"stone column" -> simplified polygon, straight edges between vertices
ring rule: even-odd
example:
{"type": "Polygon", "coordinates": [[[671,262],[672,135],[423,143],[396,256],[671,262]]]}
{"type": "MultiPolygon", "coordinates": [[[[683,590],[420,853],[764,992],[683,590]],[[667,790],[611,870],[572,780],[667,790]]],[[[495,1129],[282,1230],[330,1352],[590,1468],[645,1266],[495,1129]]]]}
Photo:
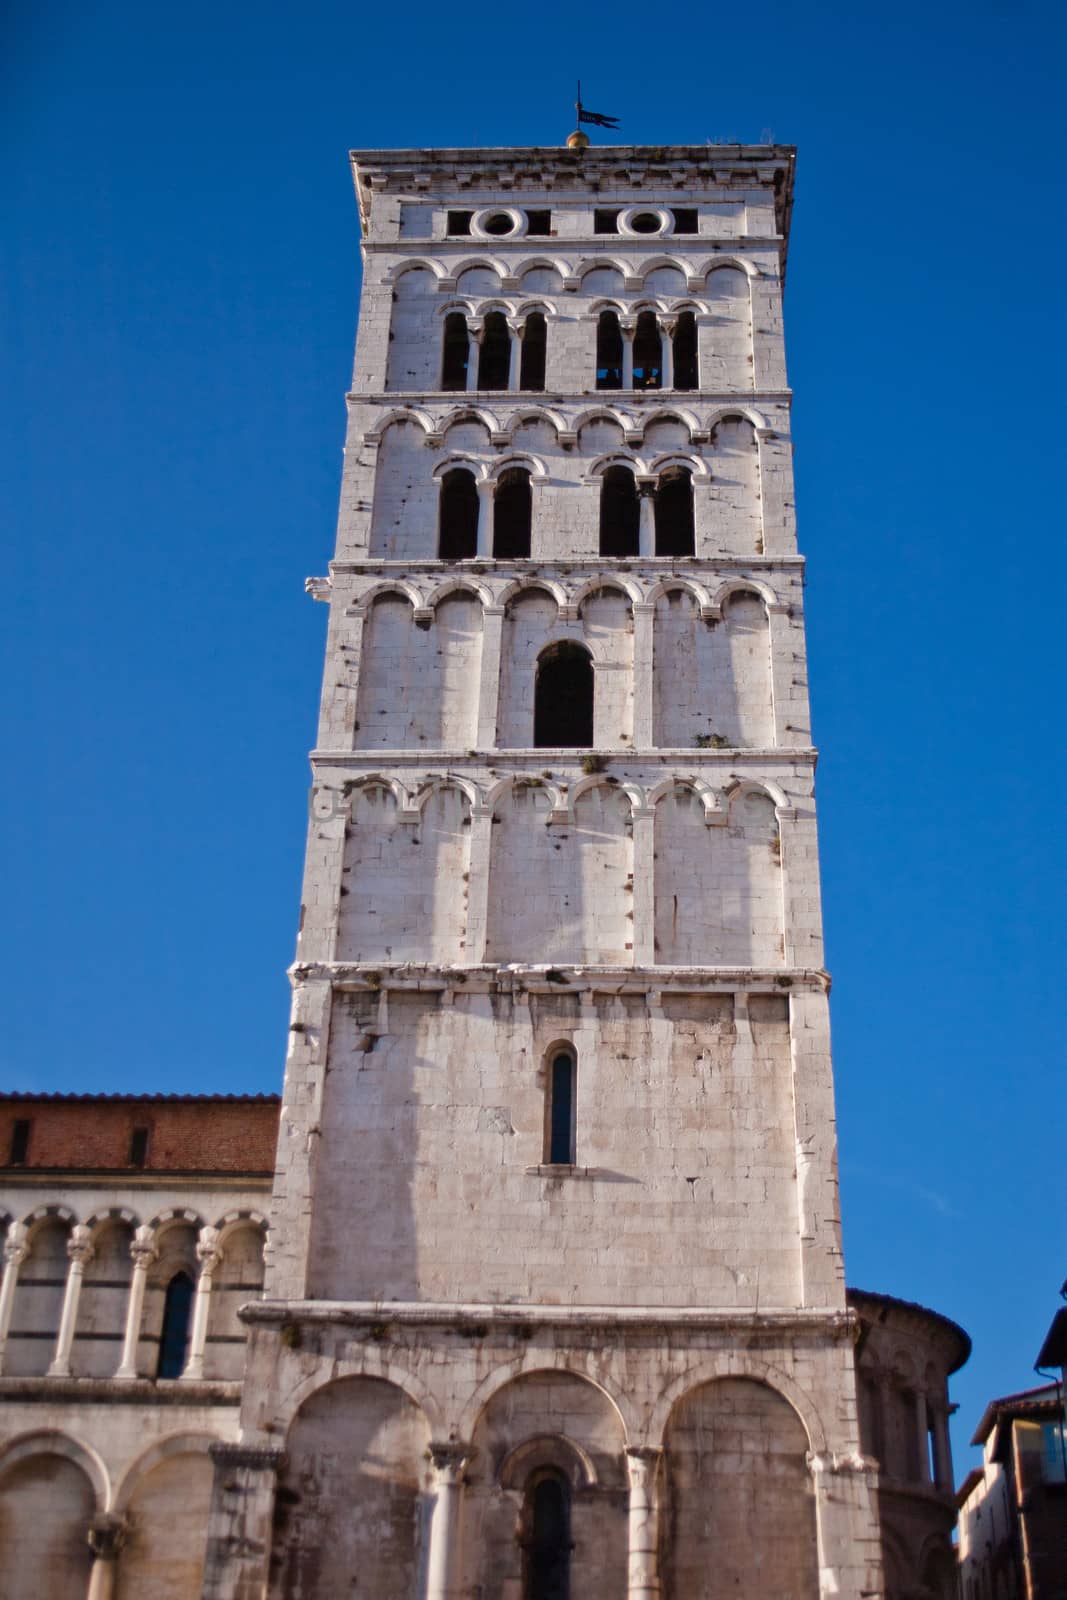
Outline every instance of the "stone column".
{"type": "Polygon", "coordinates": [[[75,1224],[67,1243],[67,1253],[70,1260],[54,1358],[48,1370],[48,1376],[65,1377],[70,1376],[70,1358],[76,1325],[78,1307],[85,1268],[92,1259],[94,1252],[88,1228],[83,1224],[75,1224]]]}
{"type": "Polygon", "coordinates": [[[246,1600],[267,1592],[277,1474],[286,1459],[280,1448],[217,1442],[209,1448],[215,1470],[211,1509],[208,1521],[205,1568],[201,1594],[204,1600],[246,1600]]]}
{"type": "Polygon", "coordinates": [[[483,326],[471,320],[468,324],[468,355],[466,377],[466,389],[467,393],[476,392],[478,385],[478,367],[483,326]]]}
{"type": "Polygon", "coordinates": [[[620,319],[620,326],[623,343],[622,389],[626,390],[633,390],[633,344],[636,326],[634,319],[620,319]]]}
{"type": "Polygon", "coordinates": [[[653,713],[654,622],[655,602],[635,602],[633,606],[634,626],[634,717],[633,744],[635,751],[652,749],[654,744],[653,713]]]}
{"type": "Polygon", "coordinates": [[[663,320],[660,324],[661,354],[661,389],[674,389],[674,355],[673,340],[677,325],[676,320],[663,320]]]}
{"type": "Polygon", "coordinates": [[[140,1338],[143,1306],[148,1270],[158,1255],[153,1232],[148,1226],[142,1225],[137,1228],[130,1247],[133,1265],[130,1284],[121,1360],[115,1375],[116,1379],[132,1380],[137,1378],[137,1357],[140,1338]]]}
{"type": "Polygon", "coordinates": [[[0,1373],[3,1373],[4,1357],[13,1311],[19,1271],[30,1252],[24,1224],[12,1221],[3,1245],[3,1277],[0,1283],[0,1373]]]}
{"type": "Polygon", "coordinates": [[[639,557],[648,558],[655,556],[655,504],[656,480],[650,477],[638,476],[637,483],[640,504],[639,539],[639,557]]]}
{"type": "Polygon", "coordinates": [[[935,1471],[935,1481],[938,1488],[951,1494],[953,1487],[948,1413],[942,1405],[934,1407],[928,1407],[932,1415],[935,1471]]]}
{"type": "Polygon", "coordinates": [[[651,966],[655,959],[654,865],[654,807],[635,808],[633,820],[633,860],[634,872],[633,895],[633,964],[638,967],[651,966]]]}
{"type": "Polygon", "coordinates": [[[114,1513],[99,1513],[92,1518],[87,1537],[94,1558],[90,1576],[87,1600],[113,1600],[118,1556],[126,1539],[127,1525],[125,1517],[114,1513]]]}
{"type": "Polygon", "coordinates": [[[920,1482],[930,1484],[930,1470],[926,1395],[921,1389],[914,1391],[914,1423],[917,1435],[918,1449],[918,1466],[920,1482]]]}
{"type": "Polygon", "coordinates": [[[457,1600],[461,1590],[462,1578],[460,1562],[462,1526],[462,1494],[465,1468],[470,1458],[470,1446],[449,1442],[431,1444],[430,1451],[435,1494],[430,1524],[426,1600],[457,1600]]]}
{"type": "Polygon", "coordinates": [[[210,1225],[200,1229],[196,1250],[200,1266],[196,1289],[188,1354],[185,1369],[182,1374],[182,1381],[202,1380],[204,1375],[204,1359],[214,1273],[222,1262],[223,1256],[218,1244],[219,1231],[210,1225]]]}
{"type": "Polygon", "coordinates": [[[628,1551],[628,1577],[627,1600],[654,1600],[661,1592],[658,1570],[658,1476],[661,1451],[653,1448],[635,1448],[627,1450],[627,1464],[629,1476],[628,1551]]]}
{"type": "Polygon", "coordinates": [[[509,320],[508,324],[509,334],[509,364],[508,387],[509,392],[514,393],[519,391],[520,382],[522,340],[522,326],[509,320]]]}
{"type": "Polygon", "coordinates": [[[479,752],[496,748],[500,684],[502,633],[504,610],[503,606],[488,606],[483,608],[483,627],[480,672],[480,685],[476,745],[479,752]]]}
{"type": "Polygon", "coordinates": [[[487,480],[477,484],[479,502],[477,540],[477,555],[479,559],[492,559],[494,515],[494,497],[495,483],[487,480]]]}

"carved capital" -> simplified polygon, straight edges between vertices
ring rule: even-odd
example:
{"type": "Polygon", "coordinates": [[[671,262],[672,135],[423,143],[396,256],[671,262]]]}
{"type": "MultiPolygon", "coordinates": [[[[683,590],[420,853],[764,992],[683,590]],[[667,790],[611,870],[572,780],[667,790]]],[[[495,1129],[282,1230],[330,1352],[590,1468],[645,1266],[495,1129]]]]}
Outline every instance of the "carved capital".
{"type": "Polygon", "coordinates": [[[329,602],[332,594],[332,579],[328,577],[313,577],[305,578],[305,592],[318,602],[329,602]]]}
{"type": "Polygon", "coordinates": [[[68,1257],[73,1265],[84,1267],[92,1260],[95,1252],[93,1246],[89,1228],[83,1224],[76,1224],[72,1229],[66,1247],[68,1257]]]}
{"type": "Polygon", "coordinates": [[[141,1270],[146,1270],[157,1259],[158,1251],[154,1232],[149,1226],[141,1224],[136,1230],[129,1248],[135,1266],[141,1270]]]}
{"type": "Polygon", "coordinates": [[[474,1453],[473,1448],[469,1443],[459,1441],[449,1440],[430,1443],[428,1452],[434,1473],[439,1485],[456,1486],[462,1482],[464,1472],[474,1453]]]}
{"type": "Polygon", "coordinates": [[[93,1518],[87,1532],[87,1542],[96,1560],[113,1561],[117,1558],[125,1542],[128,1530],[127,1520],[123,1515],[115,1513],[97,1513],[93,1518]]]}
{"type": "Polygon", "coordinates": [[[219,1465],[235,1469],[244,1468],[261,1471],[278,1471],[286,1462],[286,1453],[283,1447],[264,1445],[256,1446],[221,1441],[210,1445],[209,1452],[211,1459],[219,1465]]]}
{"type": "Polygon", "coordinates": [[[20,1267],[29,1254],[29,1246],[25,1225],[20,1222],[12,1222],[8,1230],[3,1247],[3,1257],[5,1264],[13,1264],[20,1267]]]}
{"type": "Polygon", "coordinates": [[[209,1276],[223,1260],[223,1253],[219,1245],[219,1230],[210,1225],[205,1225],[199,1232],[196,1247],[196,1254],[203,1273],[209,1276]]]}

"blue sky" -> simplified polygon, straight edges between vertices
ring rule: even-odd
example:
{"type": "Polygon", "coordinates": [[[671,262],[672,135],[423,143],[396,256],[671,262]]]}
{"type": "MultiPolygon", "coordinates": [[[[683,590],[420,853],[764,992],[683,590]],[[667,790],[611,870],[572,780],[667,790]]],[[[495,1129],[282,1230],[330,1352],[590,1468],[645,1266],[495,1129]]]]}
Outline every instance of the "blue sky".
{"type": "Polygon", "coordinates": [[[8,895],[3,1083],[18,1088],[253,1090],[279,1085],[325,612],[301,593],[331,555],[359,277],[357,221],[345,154],[350,147],[559,143],[570,129],[576,76],[591,107],[620,115],[627,143],[773,138],[799,144],[798,187],[786,305],[802,546],[806,553],[828,954],[831,969],[846,1252],[849,1281],[934,1305],[969,1328],[976,1353],[957,1381],[956,1463],[988,1397],[1036,1381],[1030,1368],[1067,1271],[1062,1196],[1063,840],[1059,565],[1063,470],[1062,7],[1016,4],[687,8],[567,7],[361,8],[328,3],[161,7],[51,0],[10,10],[0,98],[7,179],[1,461],[9,533],[3,598],[10,780],[0,793],[8,895]]]}

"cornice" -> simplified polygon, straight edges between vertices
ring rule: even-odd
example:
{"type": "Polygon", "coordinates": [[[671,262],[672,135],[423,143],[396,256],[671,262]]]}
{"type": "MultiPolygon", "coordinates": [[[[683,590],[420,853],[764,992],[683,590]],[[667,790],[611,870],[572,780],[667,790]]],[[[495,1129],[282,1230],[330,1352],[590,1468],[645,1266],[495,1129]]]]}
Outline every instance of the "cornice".
{"type": "MultiPolygon", "coordinates": [[[[381,748],[350,750],[313,749],[308,756],[313,766],[377,769],[383,766],[435,768],[443,765],[461,770],[484,768],[525,770],[534,766],[539,769],[554,763],[557,767],[579,767],[586,752],[569,747],[508,748],[479,751],[448,749],[434,750],[423,747],[418,750],[381,748]]],[[[793,765],[815,763],[819,752],[811,745],[796,747],[656,747],[645,750],[596,751],[608,761],[607,773],[623,776],[627,767],[658,764],[676,767],[740,765],[793,765]]]]}
{"type": "Polygon", "coordinates": [[[364,1301],[267,1301],[249,1303],[239,1313],[244,1322],[265,1325],[292,1323],[350,1325],[365,1323],[405,1326],[437,1326],[510,1329],[522,1325],[541,1328],[639,1330],[662,1329],[758,1332],[850,1336],[856,1321],[850,1310],[813,1308],[712,1309],[704,1307],[649,1307],[589,1305],[548,1306],[534,1303],[522,1304],[364,1301]]]}
{"type": "Polygon", "coordinates": [[[764,993],[787,994],[793,989],[829,993],[831,979],[827,970],[794,967],[778,969],[726,967],[600,967],[567,963],[554,965],[486,964],[465,966],[424,963],[387,963],[297,962],[288,970],[292,987],[315,982],[328,983],[336,990],[377,994],[384,989],[439,992],[461,989],[469,993],[610,994],[650,995],[708,993],[764,993]]]}

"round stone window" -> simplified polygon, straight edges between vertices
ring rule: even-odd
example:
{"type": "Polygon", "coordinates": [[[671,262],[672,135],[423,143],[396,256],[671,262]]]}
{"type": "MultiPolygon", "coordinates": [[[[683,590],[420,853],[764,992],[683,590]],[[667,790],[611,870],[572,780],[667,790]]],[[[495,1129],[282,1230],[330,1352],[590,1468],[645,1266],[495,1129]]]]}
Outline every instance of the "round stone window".
{"type": "Polygon", "coordinates": [[[673,231],[671,213],[665,208],[630,207],[623,210],[619,215],[618,224],[620,233],[632,237],[647,237],[668,235],[673,231]]]}
{"type": "Polygon", "coordinates": [[[630,226],[634,233],[647,235],[657,233],[661,230],[662,224],[660,217],[656,213],[648,212],[640,212],[631,219],[630,226]]]}
{"type": "Polygon", "coordinates": [[[495,237],[503,236],[512,232],[515,225],[511,216],[503,212],[498,212],[490,215],[483,224],[485,232],[495,237]]]}
{"type": "Polygon", "coordinates": [[[471,232],[474,237],[485,239],[514,239],[524,236],[526,229],[526,221],[525,214],[517,209],[496,207],[478,210],[472,215],[471,232]]]}

